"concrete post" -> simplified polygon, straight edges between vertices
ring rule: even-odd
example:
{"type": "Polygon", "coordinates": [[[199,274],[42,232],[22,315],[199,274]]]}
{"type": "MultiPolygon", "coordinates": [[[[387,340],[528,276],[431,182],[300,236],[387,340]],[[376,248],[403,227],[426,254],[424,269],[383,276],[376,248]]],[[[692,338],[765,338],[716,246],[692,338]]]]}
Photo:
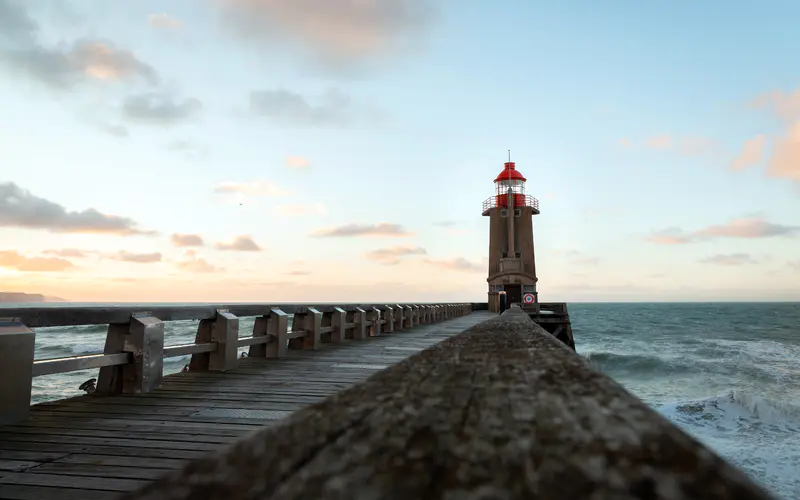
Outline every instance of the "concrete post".
{"type": "Polygon", "coordinates": [[[334,328],[331,332],[331,343],[336,344],[343,342],[345,339],[345,333],[346,313],[341,307],[334,307],[331,319],[331,326],[334,328]]]}
{"type": "Polygon", "coordinates": [[[356,308],[353,314],[354,329],[353,330],[353,340],[364,340],[367,336],[367,315],[366,311],[360,308],[356,308]]]}
{"type": "Polygon", "coordinates": [[[32,380],[32,367],[34,359],[35,343],[35,333],[15,318],[0,318],[0,371],[2,375],[0,379],[0,426],[22,422],[28,418],[30,411],[32,380]]]}
{"type": "Polygon", "coordinates": [[[217,343],[217,347],[215,351],[210,353],[208,371],[227,371],[235,368],[238,361],[237,353],[238,349],[239,325],[239,318],[232,314],[227,310],[218,310],[212,328],[211,337],[211,341],[217,343]]]}

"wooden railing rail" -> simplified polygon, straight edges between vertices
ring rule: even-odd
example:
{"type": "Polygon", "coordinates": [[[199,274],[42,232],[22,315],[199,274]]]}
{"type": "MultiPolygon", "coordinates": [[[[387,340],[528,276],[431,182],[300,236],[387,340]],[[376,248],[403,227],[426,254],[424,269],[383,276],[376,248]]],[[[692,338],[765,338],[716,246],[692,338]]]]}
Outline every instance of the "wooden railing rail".
{"type": "Polygon", "coordinates": [[[705,500],[742,499],[767,500],[771,497],[747,477],[625,390],[536,324],[516,306],[499,316],[488,320],[381,371],[361,383],[290,415],[282,424],[264,428],[211,455],[125,496],[119,500],[226,500],[235,498],[306,499],[332,500],[350,498],[377,499],[606,499],[705,500]]]}
{"type": "Polygon", "coordinates": [[[284,357],[289,349],[317,349],[324,343],[335,344],[350,340],[360,340],[470,313],[474,308],[472,303],[438,304],[346,304],[342,305],[256,304],[136,307],[124,306],[102,307],[28,307],[0,310],[0,341],[0,425],[24,420],[28,416],[33,377],[99,368],[95,392],[99,394],[142,393],[151,391],[158,387],[163,377],[163,359],[191,355],[188,371],[226,371],[237,367],[239,348],[248,347],[248,356],[265,358],[284,357]],[[34,360],[35,332],[30,328],[108,324],[103,353],[59,358],[34,360]],[[164,322],[181,320],[199,320],[194,344],[164,346],[164,322]],[[239,338],[239,317],[255,316],[252,335],[239,338]],[[290,314],[294,319],[289,330],[290,314]]]}

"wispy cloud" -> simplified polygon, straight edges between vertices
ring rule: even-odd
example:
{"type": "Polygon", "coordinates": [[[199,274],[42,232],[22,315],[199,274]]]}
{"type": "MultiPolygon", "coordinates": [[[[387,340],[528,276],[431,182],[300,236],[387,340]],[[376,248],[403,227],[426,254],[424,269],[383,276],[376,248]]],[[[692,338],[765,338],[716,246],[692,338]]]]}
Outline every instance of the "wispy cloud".
{"type": "Polygon", "coordinates": [[[9,250],[5,251],[0,251],[0,267],[14,269],[18,271],[29,272],[59,272],[72,269],[75,267],[73,263],[67,260],[56,257],[29,257],[16,251],[9,250]]]}
{"type": "Polygon", "coordinates": [[[247,251],[262,251],[262,248],[248,235],[239,235],[229,242],[219,242],[215,244],[215,249],[226,251],[238,251],[242,252],[247,251]]]}
{"type": "Polygon", "coordinates": [[[145,264],[146,263],[156,263],[162,261],[162,254],[158,252],[146,253],[134,253],[123,250],[111,256],[113,259],[125,262],[145,264]]]}
{"type": "Polygon", "coordinates": [[[487,267],[478,263],[474,263],[461,257],[441,260],[433,259],[426,259],[425,262],[430,265],[446,270],[464,272],[486,272],[487,267]]]}
{"type": "Polygon", "coordinates": [[[204,242],[203,238],[199,235],[195,234],[182,234],[176,233],[171,235],[170,240],[171,244],[176,247],[200,247],[204,246],[204,242]]]}
{"type": "Polygon", "coordinates": [[[151,27],[167,30],[174,30],[181,29],[184,23],[180,20],[165,13],[155,13],[148,16],[148,22],[151,27]]]}
{"type": "Polygon", "coordinates": [[[735,171],[740,171],[752,166],[756,165],[762,162],[765,155],[766,143],[767,141],[765,135],[759,135],[749,140],[745,141],[739,154],[731,163],[731,169],[735,171]]]}
{"type": "Polygon", "coordinates": [[[180,259],[174,262],[175,267],[183,271],[194,273],[204,273],[221,272],[223,269],[212,265],[207,261],[199,256],[195,250],[186,250],[183,254],[180,259]]]}
{"type": "Polygon", "coordinates": [[[143,123],[165,125],[170,125],[190,120],[197,116],[203,110],[203,104],[199,99],[193,98],[177,99],[167,93],[147,93],[128,96],[122,103],[122,113],[126,120],[143,123]]]}
{"type": "Polygon", "coordinates": [[[50,249],[42,251],[43,254],[48,255],[53,255],[58,257],[73,258],[84,258],[88,257],[92,254],[97,253],[94,251],[89,251],[80,249],[70,248],[66,248],[62,249],[50,249]]]}
{"type": "Polygon", "coordinates": [[[329,228],[323,228],[313,231],[310,235],[314,237],[405,237],[413,235],[399,224],[387,223],[378,223],[376,224],[351,224],[329,228]]]}
{"type": "Polygon", "coordinates": [[[150,235],[156,232],[140,229],[135,221],[129,218],[113,215],[104,214],[92,208],[79,211],[69,211],[61,205],[36,196],[13,183],[0,183],[0,227],[13,227],[27,229],[36,229],[62,233],[83,233],[112,234],[124,236],[135,235],[150,235]]]}
{"type": "Polygon", "coordinates": [[[405,246],[395,246],[391,247],[380,248],[366,253],[365,256],[367,259],[376,261],[386,265],[393,265],[398,264],[403,257],[418,255],[427,255],[427,251],[423,248],[419,247],[405,246]]]}
{"type": "Polygon", "coordinates": [[[277,45],[286,45],[300,49],[315,64],[328,70],[339,70],[352,67],[375,57],[388,55],[409,44],[418,42],[420,36],[437,16],[436,3],[431,0],[370,1],[350,0],[332,2],[328,0],[242,0],[236,1],[218,0],[223,17],[234,32],[244,40],[264,43],[266,48],[273,51],[277,45]]]}
{"type": "Polygon", "coordinates": [[[285,164],[286,168],[293,170],[299,170],[306,169],[310,166],[310,162],[307,158],[300,156],[287,156],[285,164]]]}
{"type": "Polygon", "coordinates": [[[757,217],[751,217],[729,221],[724,224],[714,225],[695,231],[687,231],[677,228],[670,228],[654,232],[645,238],[649,242],[658,244],[671,245],[684,244],[715,239],[726,238],[751,239],[787,236],[792,236],[800,233],[800,226],[790,226],[771,223],[757,217]]]}
{"type": "Polygon", "coordinates": [[[554,250],[554,254],[566,257],[572,264],[585,265],[596,265],[600,263],[600,259],[599,258],[587,255],[582,252],[578,250],[554,250]]]}
{"type": "Polygon", "coordinates": [[[259,180],[260,181],[240,182],[223,182],[214,188],[214,193],[220,195],[236,195],[250,197],[282,197],[291,195],[291,192],[279,187],[270,181],[259,180]]]}
{"type": "Polygon", "coordinates": [[[730,254],[717,254],[701,259],[700,262],[710,264],[729,266],[738,266],[748,264],[754,264],[758,262],[750,254],[744,253],[734,253],[730,254]]]}

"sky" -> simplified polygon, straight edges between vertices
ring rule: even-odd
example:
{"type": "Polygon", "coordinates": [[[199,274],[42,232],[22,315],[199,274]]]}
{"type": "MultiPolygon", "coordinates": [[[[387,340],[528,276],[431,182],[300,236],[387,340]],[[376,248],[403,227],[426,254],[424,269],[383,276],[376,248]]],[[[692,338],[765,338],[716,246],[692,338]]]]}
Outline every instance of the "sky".
{"type": "Polygon", "coordinates": [[[0,0],[0,291],[40,293],[76,301],[373,302],[486,301],[489,221],[480,212],[509,153],[527,179],[526,192],[540,200],[541,212],[534,220],[540,301],[800,301],[800,66],[795,63],[800,47],[800,2],[775,0],[720,2],[614,0],[549,2],[526,0],[188,0],[156,1],[0,0]]]}

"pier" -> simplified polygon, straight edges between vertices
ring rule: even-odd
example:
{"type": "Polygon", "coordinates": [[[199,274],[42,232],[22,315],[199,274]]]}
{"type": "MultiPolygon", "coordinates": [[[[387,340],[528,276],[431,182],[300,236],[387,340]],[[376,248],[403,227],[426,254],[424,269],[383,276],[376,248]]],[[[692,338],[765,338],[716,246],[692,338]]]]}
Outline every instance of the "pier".
{"type": "Polygon", "coordinates": [[[0,417],[6,425],[0,427],[0,499],[90,499],[115,498],[215,450],[256,429],[275,424],[288,415],[363,380],[414,353],[461,332],[493,315],[484,311],[473,311],[473,304],[323,305],[236,305],[161,307],[145,311],[123,307],[102,308],[38,307],[2,310],[8,317],[0,321],[0,417]],[[29,328],[109,323],[104,353],[33,361],[34,332],[29,328]],[[95,393],[30,406],[31,377],[99,367],[95,393]],[[164,345],[164,320],[198,320],[195,344],[164,345]],[[164,358],[191,355],[188,371],[162,376],[164,358]],[[240,337],[238,319],[255,315],[253,334],[240,337]],[[243,347],[249,351],[244,359],[236,354],[243,347]]]}

